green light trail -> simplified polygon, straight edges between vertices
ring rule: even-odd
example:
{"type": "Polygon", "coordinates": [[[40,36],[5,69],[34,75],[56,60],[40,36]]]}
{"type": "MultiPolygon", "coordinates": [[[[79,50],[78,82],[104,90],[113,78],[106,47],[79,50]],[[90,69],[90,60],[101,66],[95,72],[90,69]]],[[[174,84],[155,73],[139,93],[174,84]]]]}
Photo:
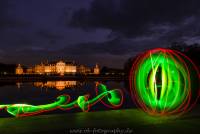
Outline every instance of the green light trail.
{"type": "Polygon", "coordinates": [[[8,113],[12,115],[17,117],[22,116],[28,116],[37,114],[42,113],[46,111],[49,111],[57,109],[67,110],[70,109],[77,107],[79,107],[85,112],[89,111],[90,107],[97,103],[97,102],[101,101],[108,106],[117,107],[121,106],[121,105],[123,101],[123,95],[121,91],[121,90],[116,89],[112,90],[108,90],[106,86],[102,84],[98,84],[97,89],[98,95],[94,98],[89,100],[89,95],[79,96],[78,99],[71,102],[69,102],[70,100],[70,96],[66,95],[62,95],[58,97],[56,101],[52,103],[43,105],[39,105],[35,106],[36,105],[20,104],[16,104],[0,105],[0,109],[6,109],[8,113]]]}

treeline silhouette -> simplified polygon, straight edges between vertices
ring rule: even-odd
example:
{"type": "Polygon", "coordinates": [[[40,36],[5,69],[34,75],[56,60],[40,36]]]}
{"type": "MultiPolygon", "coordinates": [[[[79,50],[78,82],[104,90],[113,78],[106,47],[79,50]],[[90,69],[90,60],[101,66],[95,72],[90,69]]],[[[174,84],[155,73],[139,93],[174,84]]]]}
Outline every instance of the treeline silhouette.
{"type": "Polygon", "coordinates": [[[10,74],[14,74],[15,72],[15,68],[18,66],[15,64],[8,64],[0,63],[0,75],[10,74]]]}
{"type": "MultiPolygon", "coordinates": [[[[185,43],[181,42],[176,42],[172,43],[169,47],[166,48],[179,51],[184,54],[192,60],[198,68],[199,70],[200,68],[200,44],[194,43],[196,44],[189,45],[185,43]]],[[[136,59],[138,55],[135,56],[130,58],[125,62],[124,67],[125,74],[128,76],[129,73],[132,66],[132,65],[136,59]]]]}
{"type": "MultiPolygon", "coordinates": [[[[175,42],[173,43],[166,48],[179,51],[184,54],[191,59],[198,69],[200,69],[200,44],[194,43],[196,44],[189,45],[185,43],[181,42],[175,42]]],[[[129,84],[129,74],[132,66],[138,55],[139,56],[141,54],[137,55],[128,59],[125,63],[124,66],[124,72],[126,77],[125,81],[125,85],[124,85],[126,89],[130,89],[129,84]]]]}

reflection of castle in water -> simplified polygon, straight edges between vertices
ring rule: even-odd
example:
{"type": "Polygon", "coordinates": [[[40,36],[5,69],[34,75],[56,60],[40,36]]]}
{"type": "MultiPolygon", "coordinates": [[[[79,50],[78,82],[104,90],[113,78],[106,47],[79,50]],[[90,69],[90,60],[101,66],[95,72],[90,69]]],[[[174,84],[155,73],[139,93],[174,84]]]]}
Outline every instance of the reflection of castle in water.
{"type": "Polygon", "coordinates": [[[45,88],[54,88],[61,91],[62,90],[63,90],[67,88],[76,88],[81,86],[85,83],[77,81],[46,81],[48,82],[43,83],[45,82],[35,82],[32,84],[36,87],[45,88]]]}

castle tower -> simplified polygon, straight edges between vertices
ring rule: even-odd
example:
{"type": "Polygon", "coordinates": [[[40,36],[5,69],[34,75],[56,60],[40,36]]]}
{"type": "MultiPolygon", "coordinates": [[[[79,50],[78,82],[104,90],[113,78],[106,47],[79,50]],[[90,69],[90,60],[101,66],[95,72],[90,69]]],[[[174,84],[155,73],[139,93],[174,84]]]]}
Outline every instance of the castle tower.
{"type": "Polygon", "coordinates": [[[65,71],[66,62],[65,64],[65,62],[61,60],[62,61],[57,62],[56,65],[56,72],[61,75],[64,75],[65,71]]]}
{"type": "Polygon", "coordinates": [[[18,65],[15,72],[18,76],[19,75],[23,74],[23,69],[19,63],[18,65]]]}
{"type": "Polygon", "coordinates": [[[95,67],[94,68],[94,74],[97,74],[95,75],[100,74],[100,69],[98,64],[96,63],[95,67]]]}

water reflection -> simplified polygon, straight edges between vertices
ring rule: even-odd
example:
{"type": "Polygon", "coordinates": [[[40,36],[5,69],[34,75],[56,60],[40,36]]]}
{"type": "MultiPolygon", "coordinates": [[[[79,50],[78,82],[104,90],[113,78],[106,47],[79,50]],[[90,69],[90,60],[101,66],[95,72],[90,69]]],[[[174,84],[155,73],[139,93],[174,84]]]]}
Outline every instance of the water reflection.
{"type": "Polygon", "coordinates": [[[77,88],[83,86],[84,82],[76,81],[48,81],[46,82],[35,82],[32,84],[36,87],[43,88],[54,88],[60,91],[65,90],[63,89],[77,88]]]}
{"type": "MultiPolygon", "coordinates": [[[[60,80],[61,81],[53,81],[33,82],[29,82],[25,83],[19,82],[11,82],[13,83],[6,82],[0,83],[0,91],[1,89],[0,96],[0,104],[20,104],[39,105],[48,104],[56,100],[57,97],[61,95],[69,95],[71,99],[70,103],[71,102],[75,100],[80,96],[87,95],[89,95],[89,100],[97,96],[95,88],[96,89],[98,82],[96,81],[88,81],[68,80],[64,81],[60,80]]],[[[126,85],[124,81],[99,81],[99,83],[101,83],[105,85],[110,89],[119,89],[123,92],[124,96],[124,102],[122,106],[119,108],[128,108],[133,106],[133,102],[131,99],[129,90],[127,90],[125,85],[126,85]]],[[[109,108],[105,107],[102,103],[98,103],[91,107],[90,111],[107,110],[109,110],[109,108]]],[[[66,111],[58,110],[50,112],[48,113],[63,113],[80,112],[81,110],[77,108],[69,110],[66,111]]],[[[4,111],[6,110],[0,110],[0,117],[4,116],[8,116],[7,112],[4,111]]]]}

